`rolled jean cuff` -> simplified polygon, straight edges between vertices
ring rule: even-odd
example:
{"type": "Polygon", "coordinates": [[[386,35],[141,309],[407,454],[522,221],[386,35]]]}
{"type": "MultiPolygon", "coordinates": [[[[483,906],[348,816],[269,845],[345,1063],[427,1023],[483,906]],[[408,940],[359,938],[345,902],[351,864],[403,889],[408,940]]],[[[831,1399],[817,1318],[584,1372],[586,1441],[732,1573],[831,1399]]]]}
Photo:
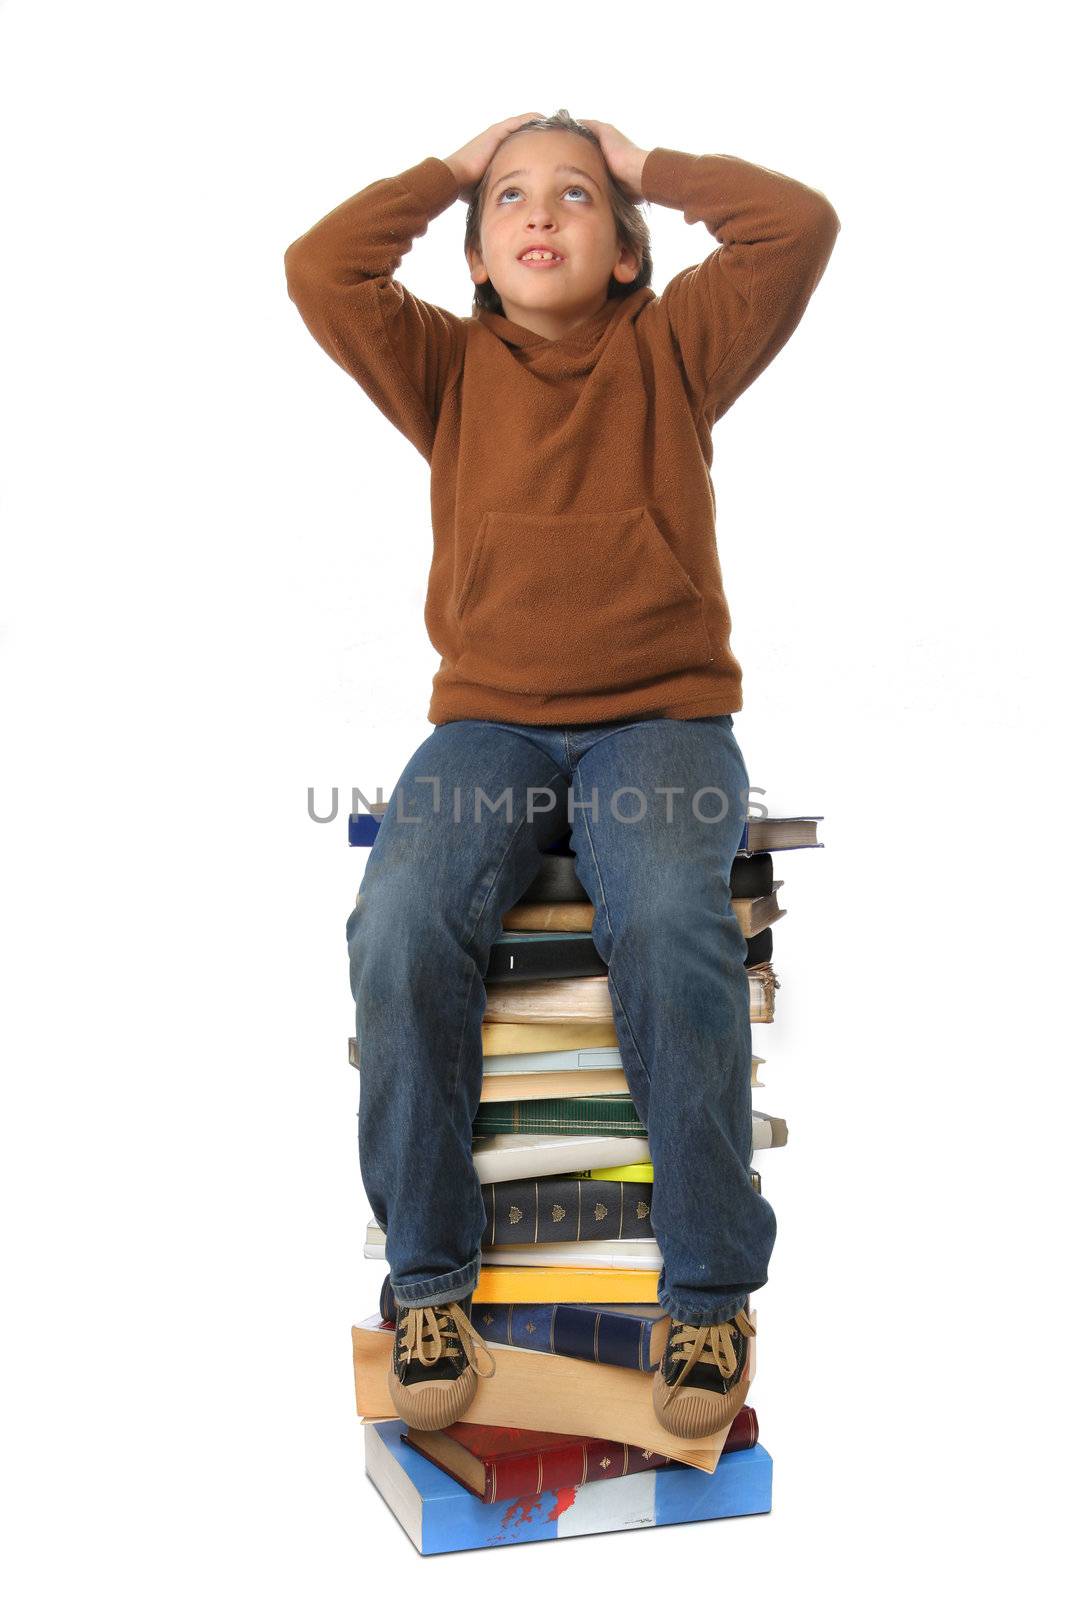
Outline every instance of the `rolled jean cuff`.
{"type": "Polygon", "coordinates": [[[412,1307],[439,1304],[462,1300],[475,1288],[478,1282],[481,1258],[479,1253],[474,1259],[462,1268],[436,1277],[398,1285],[390,1279],[392,1290],[398,1306],[412,1307]]]}
{"type": "Polygon", "coordinates": [[[734,1297],[719,1304],[703,1307],[679,1301],[668,1295],[660,1298],[660,1303],[664,1309],[674,1320],[695,1326],[712,1326],[729,1321],[740,1311],[745,1308],[749,1296],[734,1297]]]}

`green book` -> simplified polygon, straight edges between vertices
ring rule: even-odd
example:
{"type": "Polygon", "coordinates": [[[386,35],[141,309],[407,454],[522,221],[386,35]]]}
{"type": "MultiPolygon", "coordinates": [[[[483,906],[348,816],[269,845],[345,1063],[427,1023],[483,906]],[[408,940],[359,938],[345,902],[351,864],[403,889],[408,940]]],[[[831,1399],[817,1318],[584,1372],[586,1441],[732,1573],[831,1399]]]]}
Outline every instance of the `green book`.
{"type": "Polygon", "coordinates": [[[482,1103],[475,1117],[472,1132],[474,1138],[508,1133],[613,1134],[647,1137],[647,1130],[641,1122],[630,1094],[613,1094],[482,1103]]]}

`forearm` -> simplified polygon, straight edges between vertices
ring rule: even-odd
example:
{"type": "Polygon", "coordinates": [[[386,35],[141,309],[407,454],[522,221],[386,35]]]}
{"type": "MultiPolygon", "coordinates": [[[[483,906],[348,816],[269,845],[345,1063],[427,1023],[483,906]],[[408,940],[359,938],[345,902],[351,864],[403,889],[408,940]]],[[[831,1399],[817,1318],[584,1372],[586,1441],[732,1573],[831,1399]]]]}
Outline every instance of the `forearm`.
{"type": "Polygon", "coordinates": [[[641,165],[641,193],[647,200],[683,211],[686,222],[702,221],[723,245],[766,245],[778,250],[798,241],[816,235],[831,244],[841,224],[826,195],[787,175],[733,156],[693,154],[665,147],[653,147],[641,165]]]}
{"type": "Polygon", "coordinates": [[[692,389],[708,419],[721,417],[736,398],[763,370],[794,331],[832,253],[841,222],[825,194],[779,172],[727,155],[697,155],[657,146],[647,155],[642,172],[643,195],[653,202],[682,210],[687,223],[702,222],[719,243],[698,267],[684,269],[666,286],[660,300],[660,313],[668,319],[692,389]]]}
{"type": "Polygon", "coordinates": [[[436,157],[429,157],[396,175],[373,182],[334,209],[288,247],[283,258],[291,295],[299,303],[300,285],[349,285],[372,278],[392,275],[416,238],[426,232],[429,222],[457,199],[459,186],[450,165],[436,157]]]}
{"type": "Polygon", "coordinates": [[[374,182],[336,208],[286,249],[284,260],[288,292],[309,331],[327,354],[356,380],[382,412],[429,459],[440,405],[462,357],[463,321],[448,310],[416,296],[394,277],[402,258],[431,220],[457,198],[456,178],[446,162],[431,156],[397,175],[374,182]]]}

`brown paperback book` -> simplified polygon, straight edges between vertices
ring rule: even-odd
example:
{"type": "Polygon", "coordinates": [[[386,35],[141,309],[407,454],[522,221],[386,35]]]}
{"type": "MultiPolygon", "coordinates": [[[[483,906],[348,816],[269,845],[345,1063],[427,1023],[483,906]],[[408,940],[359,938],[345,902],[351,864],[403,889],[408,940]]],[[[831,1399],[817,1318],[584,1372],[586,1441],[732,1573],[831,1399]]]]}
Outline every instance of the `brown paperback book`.
{"type": "Polygon", "coordinates": [[[556,1021],[545,1023],[514,1022],[482,1023],[483,1057],[500,1055],[591,1048],[619,1048],[618,1036],[613,1019],[596,1021],[556,1021]]]}
{"type": "MultiPolygon", "coordinates": [[[[639,1449],[648,1449],[713,1474],[731,1428],[697,1439],[681,1439],[662,1428],[653,1410],[650,1373],[486,1342],[497,1364],[493,1376],[480,1380],[464,1420],[474,1423],[602,1437],[606,1429],[620,1441],[639,1449]]],[[[377,1422],[398,1417],[387,1387],[392,1360],[394,1332],[377,1313],[352,1327],[357,1410],[362,1422],[377,1422]]],[[[756,1337],[751,1338],[744,1378],[745,1395],[755,1374],[756,1337]]]]}
{"type": "MultiPolygon", "coordinates": [[[[462,1420],[439,1432],[408,1428],[402,1438],[488,1505],[630,1475],[664,1466],[670,1458],[648,1449],[636,1449],[621,1441],[475,1424],[462,1420]]],[[[752,1448],[759,1438],[756,1411],[745,1405],[733,1420],[722,1453],[752,1448]]]]}
{"type": "MultiPolygon", "coordinates": [[[[573,902],[521,902],[504,913],[501,929],[509,931],[592,932],[595,909],[590,901],[573,902]]],[[[752,938],[788,914],[777,903],[777,893],[785,880],[775,880],[768,895],[743,899],[735,898],[730,903],[745,938],[752,938]]]]}
{"type": "MultiPolygon", "coordinates": [[[[536,1023],[572,1021],[607,1021],[613,1018],[607,975],[593,977],[542,979],[505,983],[489,982],[486,986],[487,1001],[483,1017],[484,1022],[503,1022],[536,1023]]],[[[773,1021],[773,995],[779,984],[769,961],[748,967],[750,1018],[753,1023],[773,1021]]]]}

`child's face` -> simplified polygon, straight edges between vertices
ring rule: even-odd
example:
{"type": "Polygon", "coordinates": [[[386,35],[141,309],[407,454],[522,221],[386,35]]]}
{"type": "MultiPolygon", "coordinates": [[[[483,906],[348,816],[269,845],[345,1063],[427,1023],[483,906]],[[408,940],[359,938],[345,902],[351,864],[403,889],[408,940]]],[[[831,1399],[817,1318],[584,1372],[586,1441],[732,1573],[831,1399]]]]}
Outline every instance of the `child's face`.
{"type": "Polygon", "coordinates": [[[619,243],[608,194],[608,174],[598,145],[564,130],[528,131],[507,139],[498,149],[487,175],[481,223],[481,250],[470,251],[471,280],[479,284],[491,279],[508,318],[550,338],[563,337],[572,327],[604,305],[611,276],[631,283],[640,267],[635,253],[619,243]],[[564,258],[552,266],[526,266],[518,257],[535,245],[543,245],[564,258]]]}

